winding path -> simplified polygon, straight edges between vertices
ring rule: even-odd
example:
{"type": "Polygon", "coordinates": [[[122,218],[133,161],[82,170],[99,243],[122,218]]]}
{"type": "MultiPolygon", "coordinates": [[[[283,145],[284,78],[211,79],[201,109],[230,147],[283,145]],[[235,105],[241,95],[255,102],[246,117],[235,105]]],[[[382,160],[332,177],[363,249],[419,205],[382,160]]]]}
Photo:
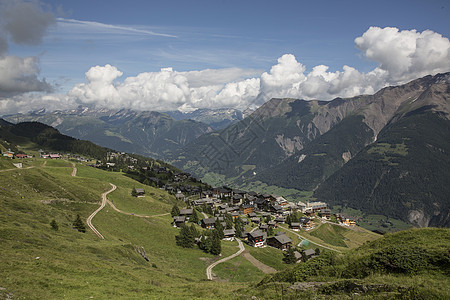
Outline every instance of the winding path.
{"type": "Polygon", "coordinates": [[[229,260],[240,255],[245,249],[245,248],[241,240],[239,239],[235,239],[238,241],[239,247],[240,248],[238,252],[235,253],[230,256],[226,257],[215,262],[208,266],[206,270],[207,279],[209,280],[213,280],[212,271],[213,268],[217,265],[224,262],[229,260]]]}
{"type": "Polygon", "coordinates": [[[71,175],[73,177],[75,177],[77,172],[77,169],[75,163],[72,162],[73,169],[71,175]]]}
{"type": "Polygon", "coordinates": [[[170,213],[166,213],[154,215],[149,216],[147,215],[143,215],[126,212],[119,209],[109,200],[107,198],[107,203],[116,211],[122,214],[139,217],[144,218],[156,217],[163,216],[171,214],[170,213]]]}
{"type": "Polygon", "coordinates": [[[104,239],[104,238],[100,232],[92,225],[92,220],[97,213],[105,207],[107,200],[106,195],[112,192],[116,189],[116,186],[114,184],[110,183],[110,185],[113,187],[108,191],[103,193],[102,196],[102,201],[101,206],[88,217],[86,222],[89,227],[99,238],[104,239]]]}
{"type": "Polygon", "coordinates": [[[265,264],[258,260],[254,257],[247,251],[245,251],[242,255],[251,263],[261,271],[266,274],[272,274],[277,272],[277,270],[265,264]]]}
{"type": "Polygon", "coordinates": [[[307,238],[303,236],[302,236],[296,232],[287,228],[283,226],[279,226],[282,228],[296,235],[302,239],[304,240],[308,240],[311,243],[326,249],[340,253],[342,253],[342,252],[336,249],[331,248],[327,246],[325,246],[321,244],[314,242],[307,238]]]}

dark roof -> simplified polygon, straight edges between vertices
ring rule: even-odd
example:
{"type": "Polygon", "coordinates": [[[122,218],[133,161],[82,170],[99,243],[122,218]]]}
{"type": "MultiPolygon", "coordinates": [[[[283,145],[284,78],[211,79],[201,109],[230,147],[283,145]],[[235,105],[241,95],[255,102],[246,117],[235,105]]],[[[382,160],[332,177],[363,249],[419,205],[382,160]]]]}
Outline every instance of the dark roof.
{"type": "Polygon", "coordinates": [[[251,217],[256,217],[256,213],[252,212],[254,213],[249,213],[248,216],[251,217]]]}
{"type": "Polygon", "coordinates": [[[180,215],[192,215],[193,213],[193,209],[191,208],[189,209],[180,209],[180,215]]]}
{"type": "Polygon", "coordinates": [[[292,241],[288,236],[284,234],[285,235],[277,235],[271,238],[278,240],[277,241],[281,244],[293,243],[292,242],[292,241]]]}
{"type": "Polygon", "coordinates": [[[308,249],[304,251],[305,255],[310,256],[315,255],[315,251],[312,249],[308,249]]]}
{"type": "Polygon", "coordinates": [[[278,232],[275,234],[275,236],[287,234],[284,232],[280,232],[282,231],[278,232]]]}
{"type": "Polygon", "coordinates": [[[299,222],[304,224],[309,222],[310,221],[312,220],[309,218],[308,218],[303,217],[299,219],[299,222]]]}
{"type": "Polygon", "coordinates": [[[253,196],[257,196],[257,193],[253,191],[251,191],[247,193],[249,194],[247,195],[253,196]]]}
{"type": "Polygon", "coordinates": [[[215,218],[207,218],[200,220],[205,224],[215,224],[216,220],[215,218]]]}
{"type": "Polygon", "coordinates": [[[263,232],[260,230],[254,230],[253,232],[249,233],[250,236],[254,238],[261,237],[259,236],[264,236],[264,232],[263,232]]]}
{"type": "Polygon", "coordinates": [[[291,225],[291,227],[300,227],[300,223],[296,222],[292,222],[291,225]]]}
{"type": "Polygon", "coordinates": [[[261,229],[268,229],[269,225],[265,224],[262,224],[258,227],[261,229]]]}
{"type": "Polygon", "coordinates": [[[223,231],[224,235],[227,236],[231,235],[235,235],[235,229],[226,229],[224,230],[223,231]]]}
{"type": "Polygon", "coordinates": [[[320,212],[324,214],[331,214],[331,210],[329,209],[321,209],[320,212]]]}
{"type": "Polygon", "coordinates": [[[185,222],[186,218],[185,216],[174,216],[173,219],[174,222],[185,222]]]}
{"type": "Polygon", "coordinates": [[[146,193],[144,192],[146,191],[142,188],[137,188],[136,191],[138,194],[146,193]]]}
{"type": "Polygon", "coordinates": [[[254,208],[254,206],[250,204],[246,204],[242,205],[243,210],[244,209],[249,208],[254,208]]]}

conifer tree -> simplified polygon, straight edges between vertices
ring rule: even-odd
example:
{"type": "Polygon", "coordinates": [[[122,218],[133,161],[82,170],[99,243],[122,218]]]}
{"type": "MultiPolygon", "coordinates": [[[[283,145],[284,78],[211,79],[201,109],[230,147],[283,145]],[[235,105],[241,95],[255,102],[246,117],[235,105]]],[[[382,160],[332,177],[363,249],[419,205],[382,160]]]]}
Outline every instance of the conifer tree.
{"type": "Polygon", "coordinates": [[[219,239],[223,239],[224,237],[224,235],[223,230],[224,230],[223,226],[219,220],[220,219],[217,219],[215,225],[215,229],[216,229],[218,233],[219,239]]]}
{"type": "MultiPolygon", "coordinates": [[[[211,245],[210,253],[214,255],[217,255],[221,253],[221,239],[219,235],[219,232],[216,228],[213,232],[212,240],[211,245]]],[[[222,234],[223,236],[223,231],[222,234]]]]}
{"type": "Polygon", "coordinates": [[[171,214],[172,217],[177,216],[180,214],[180,211],[177,205],[175,204],[172,209],[171,214]]]}
{"type": "Polygon", "coordinates": [[[273,236],[274,234],[274,230],[272,226],[269,226],[267,234],[269,236],[273,236]]]}
{"type": "Polygon", "coordinates": [[[296,263],[297,260],[295,256],[294,249],[295,248],[291,247],[284,253],[283,254],[284,256],[283,261],[287,264],[291,264],[296,263]]]}
{"type": "Polygon", "coordinates": [[[212,231],[210,230],[206,230],[208,231],[203,232],[200,238],[200,241],[198,245],[200,249],[207,253],[210,253],[212,244],[212,231]]]}
{"type": "Polygon", "coordinates": [[[190,222],[198,224],[200,220],[199,219],[198,214],[195,208],[193,211],[193,215],[191,216],[189,220],[190,222]]]}
{"type": "Polygon", "coordinates": [[[184,248],[192,248],[194,245],[195,239],[192,233],[190,228],[184,224],[181,227],[179,235],[175,237],[176,239],[176,244],[184,248]]]}
{"type": "Polygon", "coordinates": [[[131,190],[131,194],[133,197],[137,197],[137,195],[138,195],[136,190],[133,186],[132,192],[131,190]]]}
{"type": "Polygon", "coordinates": [[[56,221],[55,220],[54,218],[50,223],[51,226],[53,230],[58,231],[59,227],[56,221]]]}
{"type": "Polygon", "coordinates": [[[84,233],[86,232],[86,228],[81,219],[80,215],[77,214],[77,216],[74,222],[73,223],[73,227],[79,231],[80,232],[84,233]]]}
{"type": "Polygon", "coordinates": [[[233,219],[231,215],[227,213],[226,213],[224,218],[226,223],[226,229],[232,229],[233,227],[233,219]]]}
{"type": "Polygon", "coordinates": [[[235,221],[235,227],[236,235],[237,237],[241,237],[242,233],[244,230],[244,226],[241,219],[240,218],[236,218],[235,221]]]}

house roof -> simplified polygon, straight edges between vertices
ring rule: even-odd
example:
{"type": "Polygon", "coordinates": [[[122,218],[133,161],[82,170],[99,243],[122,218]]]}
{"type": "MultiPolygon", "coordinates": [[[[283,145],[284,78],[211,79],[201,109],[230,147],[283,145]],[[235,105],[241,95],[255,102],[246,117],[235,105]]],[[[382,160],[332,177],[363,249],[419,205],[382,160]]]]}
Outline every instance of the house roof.
{"type": "Polygon", "coordinates": [[[296,222],[292,222],[291,225],[291,227],[300,227],[300,223],[296,222]]]}
{"type": "Polygon", "coordinates": [[[192,215],[193,213],[193,209],[191,208],[189,209],[180,209],[180,215],[192,215]]]}
{"type": "Polygon", "coordinates": [[[202,223],[207,224],[215,224],[216,220],[215,218],[205,218],[201,220],[202,223]]]}
{"type": "Polygon", "coordinates": [[[308,249],[303,252],[308,256],[310,256],[315,255],[315,251],[312,249],[308,249]]]}
{"type": "Polygon", "coordinates": [[[255,238],[262,236],[264,236],[264,232],[258,229],[248,234],[252,237],[255,238]]]}
{"type": "Polygon", "coordinates": [[[235,235],[235,229],[227,229],[223,230],[224,235],[226,236],[235,235]]]}
{"type": "Polygon", "coordinates": [[[281,244],[285,244],[292,243],[292,241],[287,235],[283,234],[284,235],[277,235],[271,238],[278,240],[277,241],[281,244]]]}
{"type": "Polygon", "coordinates": [[[136,191],[138,193],[145,193],[145,190],[142,188],[137,188],[136,191]]]}
{"type": "Polygon", "coordinates": [[[262,224],[258,227],[261,229],[268,229],[269,225],[265,224],[262,224]]]}
{"type": "Polygon", "coordinates": [[[184,222],[186,221],[186,217],[184,216],[174,216],[173,218],[174,222],[184,222]]]}

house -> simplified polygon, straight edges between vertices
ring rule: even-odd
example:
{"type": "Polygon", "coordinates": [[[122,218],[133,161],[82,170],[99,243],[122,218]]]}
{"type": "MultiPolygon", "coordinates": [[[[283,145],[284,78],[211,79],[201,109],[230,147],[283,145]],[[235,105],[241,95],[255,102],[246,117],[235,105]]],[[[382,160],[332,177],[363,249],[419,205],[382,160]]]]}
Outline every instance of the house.
{"type": "Polygon", "coordinates": [[[312,229],[314,226],[314,224],[310,218],[301,217],[299,221],[302,229],[307,230],[312,229]]]}
{"type": "Polygon", "coordinates": [[[335,214],[336,217],[338,221],[344,225],[349,226],[355,226],[356,224],[355,218],[351,217],[341,214],[335,214]]]}
{"type": "Polygon", "coordinates": [[[186,216],[187,219],[193,215],[194,211],[192,208],[188,208],[190,209],[180,209],[180,216],[186,216]]]}
{"type": "Polygon", "coordinates": [[[29,158],[29,156],[25,154],[18,154],[17,153],[16,158],[22,159],[25,158],[29,158]]]}
{"type": "Polygon", "coordinates": [[[235,229],[226,229],[223,231],[224,235],[224,240],[226,240],[233,241],[235,236],[235,229]]]}
{"type": "Polygon", "coordinates": [[[267,244],[270,246],[277,248],[281,250],[285,250],[291,247],[292,245],[292,241],[287,235],[283,234],[282,235],[278,235],[271,237],[267,239],[267,244]]]}
{"type": "Polygon", "coordinates": [[[268,226],[274,228],[272,227],[277,227],[278,226],[276,222],[273,220],[269,221],[267,224],[268,226]]]}
{"type": "Polygon", "coordinates": [[[202,197],[209,198],[213,198],[214,193],[210,190],[206,190],[208,191],[203,191],[202,193],[202,197]]]}
{"type": "Polygon", "coordinates": [[[282,206],[281,206],[277,204],[273,204],[272,206],[271,204],[271,211],[275,213],[282,213],[283,211],[283,210],[282,206]]]}
{"type": "Polygon", "coordinates": [[[297,231],[299,230],[301,226],[299,222],[292,222],[290,226],[290,227],[292,230],[297,231]]]}
{"type": "Polygon", "coordinates": [[[174,216],[173,219],[173,223],[172,223],[174,227],[181,227],[182,224],[185,224],[186,218],[185,216],[174,216]]]}
{"type": "Polygon", "coordinates": [[[251,218],[250,220],[252,223],[259,224],[261,220],[259,219],[261,218],[255,217],[251,218]]]}
{"type": "Polygon", "coordinates": [[[138,188],[136,189],[137,197],[144,197],[145,195],[145,190],[142,188],[138,188]]]}
{"type": "Polygon", "coordinates": [[[50,154],[49,157],[51,159],[59,159],[62,157],[58,154],[50,154]]]}
{"type": "Polygon", "coordinates": [[[322,209],[327,209],[328,207],[326,203],[324,202],[307,202],[306,209],[310,209],[314,212],[318,211],[322,209]]]}
{"type": "Polygon", "coordinates": [[[249,213],[248,216],[249,218],[253,218],[257,216],[256,213],[252,212],[254,213],[249,213]]]}
{"type": "Polygon", "coordinates": [[[308,249],[304,251],[304,254],[309,258],[311,258],[316,255],[315,251],[312,249],[308,249]]]}
{"type": "Polygon", "coordinates": [[[259,227],[259,229],[263,230],[261,231],[266,231],[266,233],[269,227],[267,224],[261,224],[259,227]]]}
{"type": "Polygon", "coordinates": [[[241,218],[242,223],[245,225],[249,224],[249,222],[248,218],[241,218]]]}
{"type": "Polygon", "coordinates": [[[238,216],[240,215],[239,212],[235,211],[236,212],[232,212],[231,215],[232,219],[234,220],[240,217],[238,216]]]}
{"type": "Polygon", "coordinates": [[[319,212],[322,218],[323,219],[330,220],[331,218],[331,210],[329,209],[321,209],[319,212]]]}
{"type": "Polygon", "coordinates": [[[201,220],[201,225],[203,228],[210,229],[214,229],[215,227],[216,219],[214,218],[205,218],[201,220]]]}
{"type": "Polygon", "coordinates": [[[285,222],[285,218],[283,217],[276,217],[274,221],[278,224],[283,224],[285,222]]]}
{"type": "Polygon", "coordinates": [[[3,155],[4,157],[13,158],[14,156],[14,152],[10,151],[5,151],[4,153],[3,151],[3,155]]]}
{"type": "Polygon", "coordinates": [[[256,247],[263,247],[265,243],[266,239],[266,235],[263,231],[259,230],[254,230],[254,231],[248,234],[248,242],[251,246],[256,247]]]}
{"type": "Polygon", "coordinates": [[[232,200],[233,204],[240,205],[242,204],[244,198],[243,195],[239,194],[234,194],[232,198],[232,200]]]}
{"type": "Polygon", "coordinates": [[[254,206],[249,204],[245,204],[240,207],[240,212],[243,214],[247,214],[254,213],[254,206]]]}
{"type": "Polygon", "coordinates": [[[249,233],[244,229],[241,234],[241,237],[239,237],[245,241],[248,241],[248,235],[249,233]]]}
{"type": "Polygon", "coordinates": [[[178,192],[175,196],[177,200],[180,200],[184,201],[185,199],[184,193],[183,195],[181,192],[178,192]]]}

